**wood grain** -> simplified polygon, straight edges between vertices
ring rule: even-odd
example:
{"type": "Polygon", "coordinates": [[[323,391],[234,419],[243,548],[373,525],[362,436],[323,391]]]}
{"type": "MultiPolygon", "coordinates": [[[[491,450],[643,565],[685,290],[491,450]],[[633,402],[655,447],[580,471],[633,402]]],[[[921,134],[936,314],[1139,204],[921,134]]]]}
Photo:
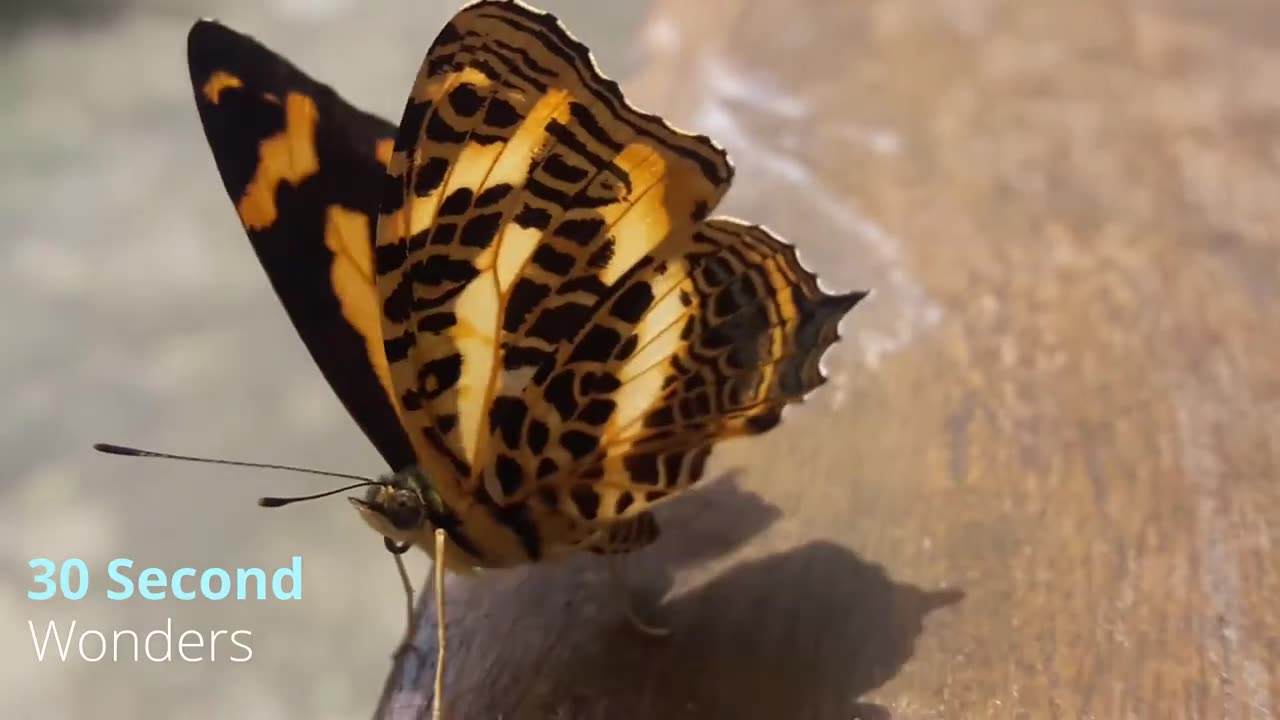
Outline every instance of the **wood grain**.
{"type": "MultiPolygon", "coordinates": [[[[632,586],[675,632],[667,641],[642,638],[627,629],[598,558],[449,582],[447,718],[1269,718],[1280,711],[1280,519],[1280,242],[1280,31],[1280,8],[1259,2],[999,0],[843,3],[661,0],[636,36],[646,69],[623,82],[636,101],[721,140],[740,170],[725,210],[766,224],[795,241],[831,288],[873,287],[877,294],[845,322],[846,341],[827,356],[833,380],[768,436],[724,446],[714,458],[724,477],[663,509],[664,539],[630,563],[632,586]]],[[[431,667],[411,659],[390,677],[380,713],[390,718],[425,714],[431,667]]],[[[424,648],[434,630],[425,607],[424,648]]]]}

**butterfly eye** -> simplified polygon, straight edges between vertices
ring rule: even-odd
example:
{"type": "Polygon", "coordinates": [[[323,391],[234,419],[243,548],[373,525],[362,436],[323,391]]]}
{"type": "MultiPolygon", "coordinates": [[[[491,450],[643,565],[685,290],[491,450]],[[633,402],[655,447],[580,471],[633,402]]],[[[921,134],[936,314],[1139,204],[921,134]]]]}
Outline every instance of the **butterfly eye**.
{"type": "Polygon", "coordinates": [[[416,496],[406,491],[401,491],[393,494],[383,507],[382,512],[389,522],[397,529],[407,531],[419,529],[424,519],[424,508],[416,496]]]}

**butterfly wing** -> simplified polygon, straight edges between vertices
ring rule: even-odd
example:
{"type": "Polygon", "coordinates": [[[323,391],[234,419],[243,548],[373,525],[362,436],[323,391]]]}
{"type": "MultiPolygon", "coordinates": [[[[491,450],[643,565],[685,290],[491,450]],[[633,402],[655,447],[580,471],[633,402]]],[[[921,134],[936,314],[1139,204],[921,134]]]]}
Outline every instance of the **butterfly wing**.
{"type": "Polygon", "coordinates": [[[264,270],[310,354],[353,418],[395,471],[414,464],[413,450],[401,424],[384,355],[372,257],[378,193],[395,130],[387,121],[353,108],[338,95],[256,41],[210,20],[195,23],[188,35],[188,62],[197,108],[221,178],[264,270]]]}
{"type": "Polygon", "coordinates": [[[511,462],[497,456],[488,471],[499,486],[518,489],[499,502],[518,502],[534,495],[547,511],[594,523],[608,523],[643,516],[652,504],[697,482],[713,444],[726,439],[765,432],[779,423],[784,406],[802,398],[825,381],[819,361],[838,336],[839,321],[866,293],[828,294],[818,286],[816,277],[801,265],[794,249],[763,228],[727,218],[711,218],[682,235],[671,235],[622,281],[589,319],[586,331],[560,351],[550,370],[525,390],[528,419],[504,429],[512,436],[524,437],[524,449],[509,446],[511,462]]]}
{"type": "Polygon", "coordinates": [[[764,431],[776,424],[782,407],[822,383],[818,359],[835,339],[838,321],[863,295],[828,295],[799,263],[792,248],[762,229],[726,219],[705,220],[729,186],[733,173],[725,152],[704,136],[683,133],[629,105],[616,84],[602,76],[588,53],[553,17],[513,2],[485,0],[463,9],[444,29],[426,55],[403,114],[379,208],[376,261],[386,354],[409,435],[448,505],[487,508],[482,515],[517,536],[527,559],[536,559],[550,546],[622,552],[651,542],[658,530],[646,506],[696,481],[714,441],[764,431]]]}
{"type": "Polygon", "coordinates": [[[532,377],[574,336],[612,285],[668,235],[697,222],[726,190],[732,172],[723,152],[706,138],[676,132],[660,119],[629,107],[616,84],[601,77],[585,49],[551,16],[511,2],[481,2],[463,9],[441,32],[422,65],[403,115],[380,208],[377,256],[378,285],[383,302],[386,352],[411,435],[422,453],[445,459],[436,475],[455,478],[458,492],[485,501],[479,470],[488,462],[494,420],[512,411],[532,377]]]}

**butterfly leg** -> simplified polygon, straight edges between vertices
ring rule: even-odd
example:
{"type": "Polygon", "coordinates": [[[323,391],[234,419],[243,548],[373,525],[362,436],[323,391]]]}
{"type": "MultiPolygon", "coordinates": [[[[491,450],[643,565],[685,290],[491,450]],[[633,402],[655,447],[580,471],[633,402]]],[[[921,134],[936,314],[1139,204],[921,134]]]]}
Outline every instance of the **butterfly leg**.
{"type": "Polygon", "coordinates": [[[402,653],[407,651],[417,654],[419,650],[413,643],[416,626],[416,616],[414,598],[414,589],[403,560],[403,556],[412,545],[409,543],[399,544],[388,538],[384,538],[384,545],[393,558],[406,595],[406,624],[403,637],[392,657],[397,657],[402,653]]]}
{"type": "Polygon", "coordinates": [[[632,627],[641,633],[653,637],[663,637],[670,636],[670,628],[650,624],[641,619],[634,606],[625,578],[625,570],[622,564],[626,559],[615,554],[608,554],[606,558],[611,578],[611,583],[618,594],[625,613],[632,627]]]}

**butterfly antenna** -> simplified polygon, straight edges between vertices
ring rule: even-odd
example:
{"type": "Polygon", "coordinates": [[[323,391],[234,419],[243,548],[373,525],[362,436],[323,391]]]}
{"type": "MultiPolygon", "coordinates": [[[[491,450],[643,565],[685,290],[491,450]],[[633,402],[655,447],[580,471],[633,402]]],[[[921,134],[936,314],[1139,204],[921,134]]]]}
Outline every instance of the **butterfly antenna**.
{"type": "Polygon", "coordinates": [[[360,481],[351,485],[311,495],[284,498],[278,497],[264,497],[259,499],[258,504],[263,507],[280,507],[296,502],[321,498],[366,486],[378,486],[384,484],[361,476],[288,465],[239,461],[164,453],[106,443],[94,443],[93,449],[108,454],[137,457],[158,458],[244,467],[283,470],[360,481]]]}
{"type": "Polygon", "coordinates": [[[97,451],[109,454],[139,457],[159,458],[246,467],[282,470],[362,481],[372,484],[378,484],[370,479],[362,476],[295,466],[230,460],[181,455],[149,451],[136,448],[105,443],[96,443],[93,447],[97,451]]]}
{"type": "Polygon", "coordinates": [[[263,507],[280,507],[297,502],[323,498],[354,489],[366,486],[379,486],[384,484],[371,481],[365,481],[343,487],[311,495],[290,497],[285,498],[279,497],[264,497],[259,499],[258,504],[263,507]]]}

